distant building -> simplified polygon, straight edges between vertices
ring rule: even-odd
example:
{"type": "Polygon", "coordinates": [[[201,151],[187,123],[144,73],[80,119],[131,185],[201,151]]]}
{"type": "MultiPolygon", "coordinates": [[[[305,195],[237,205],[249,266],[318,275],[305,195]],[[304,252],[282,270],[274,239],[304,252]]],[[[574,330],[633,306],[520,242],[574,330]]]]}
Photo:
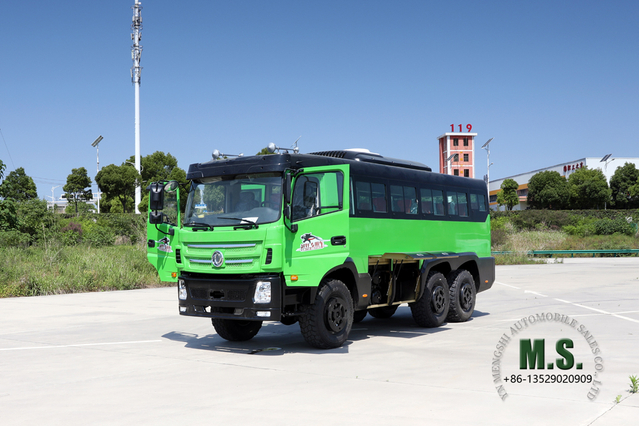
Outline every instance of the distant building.
{"type": "Polygon", "coordinates": [[[477,133],[450,132],[442,135],[438,137],[439,143],[439,172],[445,174],[475,178],[474,165],[474,139],[477,133]]]}
{"type": "Polygon", "coordinates": [[[581,168],[586,166],[590,169],[601,169],[609,183],[617,168],[622,166],[626,163],[632,163],[639,167],[639,158],[621,157],[610,158],[607,162],[602,162],[602,157],[587,157],[576,160],[559,164],[545,168],[523,173],[516,175],[489,181],[489,191],[490,207],[495,210],[504,210],[506,207],[500,207],[497,202],[497,194],[500,190],[502,182],[506,179],[514,179],[519,185],[517,192],[519,197],[519,205],[514,206],[513,210],[524,210],[529,207],[527,201],[528,191],[528,184],[532,176],[543,171],[556,171],[567,179],[573,173],[581,168]]]}
{"type": "MultiPolygon", "coordinates": [[[[57,213],[64,213],[67,205],[68,205],[68,201],[64,192],[58,199],[50,200],[47,201],[47,209],[51,209],[57,213]]],[[[101,193],[92,193],[92,199],[85,202],[88,204],[93,206],[97,212],[98,200],[101,193]]],[[[51,198],[50,196],[47,198],[51,198]]]]}

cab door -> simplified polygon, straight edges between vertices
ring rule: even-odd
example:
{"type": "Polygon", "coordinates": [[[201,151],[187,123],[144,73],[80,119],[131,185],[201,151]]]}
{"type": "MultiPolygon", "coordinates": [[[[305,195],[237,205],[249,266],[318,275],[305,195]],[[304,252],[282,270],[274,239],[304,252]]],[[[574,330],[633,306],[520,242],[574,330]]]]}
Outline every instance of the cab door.
{"type": "Polygon", "coordinates": [[[161,281],[177,282],[178,273],[176,259],[176,247],[178,242],[179,228],[181,223],[180,214],[179,188],[176,181],[169,181],[157,186],[161,194],[155,197],[159,201],[153,202],[151,194],[149,198],[149,208],[147,222],[147,259],[157,270],[161,281]],[[159,222],[161,223],[152,223],[152,221],[159,222]],[[153,220],[152,216],[158,219],[153,220]]]}
{"type": "Polygon", "coordinates": [[[290,209],[290,228],[296,232],[287,232],[285,255],[287,266],[285,273],[288,286],[317,286],[325,274],[331,269],[344,263],[349,251],[349,240],[348,173],[348,165],[334,166],[308,167],[293,179],[290,209]]]}

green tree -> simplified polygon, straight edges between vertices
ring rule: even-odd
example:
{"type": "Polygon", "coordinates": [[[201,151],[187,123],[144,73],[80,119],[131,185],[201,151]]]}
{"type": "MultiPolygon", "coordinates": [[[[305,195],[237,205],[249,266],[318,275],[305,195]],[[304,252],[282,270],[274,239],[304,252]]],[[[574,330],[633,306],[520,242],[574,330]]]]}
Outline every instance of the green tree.
{"type": "Polygon", "coordinates": [[[577,209],[589,209],[600,208],[610,201],[611,192],[609,188],[604,173],[599,169],[590,169],[583,167],[571,174],[568,179],[568,184],[570,192],[570,207],[577,209]]]}
{"type": "Polygon", "coordinates": [[[501,190],[497,196],[497,203],[501,206],[506,206],[507,210],[512,210],[514,206],[519,205],[519,198],[517,194],[517,190],[520,185],[514,180],[509,178],[504,180],[500,186],[501,190]]]}
{"type": "Polygon", "coordinates": [[[610,180],[611,197],[612,199],[611,203],[613,207],[620,209],[636,208],[639,207],[639,194],[633,195],[630,190],[633,186],[637,184],[639,177],[639,171],[633,163],[627,163],[622,166],[617,168],[614,174],[610,180]]]}
{"type": "Polygon", "coordinates": [[[4,171],[6,167],[4,163],[0,159],[0,180],[1,182],[4,174],[4,171]]]}
{"type": "Polygon", "coordinates": [[[67,182],[63,189],[65,191],[67,200],[70,204],[72,201],[75,205],[75,213],[78,214],[78,203],[88,201],[92,199],[91,180],[88,176],[87,171],[84,167],[72,169],[72,173],[67,178],[67,182]]]}
{"type": "Polygon", "coordinates": [[[0,200],[0,232],[4,231],[8,231],[14,229],[18,227],[19,221],[17,213],[17,206],[15,201],[9,199],[7,200],[0,200]]]}
{"type": "Polygon", "coordinates": [[[542,171],[532,176],[528,185],[528,203],[531,208],[538,209],[561,209],[568,205],[569,198],[570,194],[567,180],[555,171],[542,171]]]}
{"type": "Polygon", "coordinates": [[[270,152],[269,152],[267,147],[265,147],[256,154],[257,155],[270,155],[275,154],[270,152]]]}
{"type": "MultiPolygon", "coordinates": [[[[157,151],[151,154],[141,158],[142,198],[141,202],[137,207],[142,213],[148,209],[148,192],[147,187],[152,182],[174,180],[178,182],[181,188],[186,188],[187,185],[186,172],[178,166],[177,159],[169,153],[167,154],[161,151],[157,151]]],[[[183,193],[180,202],[182,211],[184,211],[187,197],[183,193]]],[[[132,163],[135,161],[133,155],[128,161],[132,163]]]]}
{"type": "Polygon", "coordinates": [[[9,174],[0,185],[0,196],[6,199],[12,199],[18,201],[24,201],[37,198],[37,191],[36,186],[32,178],[26,175],[24,168],[20,167],[9,173],[9,174]]]}
{"type": "Polygon", "coordinates": [[[107,202],[113,200],[119,200],[122,206],[123,211],[126,212],[128,206],[127,199],[133,197],[135,189],[136,181],[140,180],[140,176],[134,168],[124,162],[120,167],[113,164],[108,165],[98,172],[95,179],[101,191],[106,194],[107,202]]]}

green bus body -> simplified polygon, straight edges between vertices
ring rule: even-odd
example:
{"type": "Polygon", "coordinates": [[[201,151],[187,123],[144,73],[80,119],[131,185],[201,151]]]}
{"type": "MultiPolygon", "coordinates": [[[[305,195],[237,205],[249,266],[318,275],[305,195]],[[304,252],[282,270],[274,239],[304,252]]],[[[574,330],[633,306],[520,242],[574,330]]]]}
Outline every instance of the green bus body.
{"type": "Polygon", "coordinates": [[[437,326],[445,319],[466,321],[474,308],[475,294],[491,288],[494,280],[494,260],[490,252],[490,220],[488,215],[486,187],[483,181],[434,173],[419,163],[389,159],[373,154],[349,150],[308,154],[278,154],[230,159],[190,165],[187,177],[191,182],[185,214],[179,213],[179,192],[165,183],[154,184],[150,200],[148,231],[148,259],[156,268],[162,280],[177,282],[180,315],[211,317],[219,335],[230,340],[247,340],[254,336],[263,321],[299,322],[305,339],[313,346],[324,348],[340,346],[348,336],[353,321],[361,320],[367,311],[377,317],[390,316],[399,304],[408,302],[419,325],[437,326]]]}

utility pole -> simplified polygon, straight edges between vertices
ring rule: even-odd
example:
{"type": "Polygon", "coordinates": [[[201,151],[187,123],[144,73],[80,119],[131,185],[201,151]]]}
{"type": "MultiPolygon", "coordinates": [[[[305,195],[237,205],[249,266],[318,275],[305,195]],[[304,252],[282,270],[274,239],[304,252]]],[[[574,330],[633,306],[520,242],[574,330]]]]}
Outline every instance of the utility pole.
{"type": "Polygon", "coordinates": [[[489,206],[490,204],[490,192],[489,183],[490,181],[489,176],[489,172],[490,166],[494,163],[490,163],[490,142],[495,138],[491,138],[480,148],[485,149],[486,149],[487,153],[487,170],[486,181],[489,200],[488,199],[489,206]]]}
{"type": "MultiPolygon", "coordinates": [[[[140,149],[140,120],[139,97],[139,91],[141,79],[141,68],[140,64],[142,47],[139,43],[141,39],[142,22],[141,11],[142,7],[140,1],[136,0],[133,8],[133,15],[131,27],[132,31],[131,37],[133,41],[132,54],[133,65],[131,69],[131,75],[135,90],[135,167],[139,174],[141,172],[140,149]]],[[[140,214],[138,207],[141,201],[141,191],[140,182],[137,181],[135,191],[135,213],[140,214]]]]}

